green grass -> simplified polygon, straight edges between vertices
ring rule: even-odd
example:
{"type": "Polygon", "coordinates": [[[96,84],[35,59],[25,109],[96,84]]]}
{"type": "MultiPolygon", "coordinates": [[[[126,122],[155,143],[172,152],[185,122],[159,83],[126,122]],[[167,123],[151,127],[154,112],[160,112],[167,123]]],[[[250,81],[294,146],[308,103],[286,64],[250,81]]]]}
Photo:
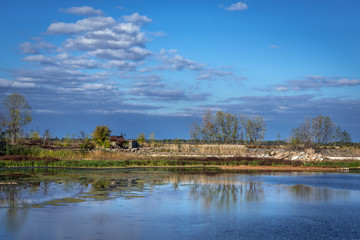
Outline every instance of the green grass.
{"type": "Polygon", "coordinates": [[[111,168],[134,167],[157,167],[166,166],[170,167],[177,166],[252,166],[289,166],[320,167],[343,168],[360,168],[360,161],[333,161],[311,162],[306,162],[272,159],[261,159],[245,157],[217,158],[215,157],[204,157],[192,158],[172,156],[168,157],[154,157],[140,156],[135,160],[136,156],[122,155],[115,155],[117,153],[101,152],[97,155],[93,153],[86,154],[82,152],[71,150],[57,150],[45,149],[35,146],[18,146],[6,145],[6,156],[0,158],[0,167],[34,167],[89,168],[111,168]],[[91,160],[84,160],[86,156],[95,157],[91,160]],[[101,158],[95,161],[96,157],[101,158]]]}
{"type": "MultiPolygon", "coordinates": [[[[286,164],[279,162],[273,162],[273,163],[259,159],[255,160],[218,160],[206,161],[193,159],[189,160],[183,159],[164,159],[142,160],[67,160],[49,159],[43,158],[45,159],[25,160],[0,160],[0,167],[4,167],[8,168],[15,167],[32,167],[77,168],[112,168],[135,167],[151,167],[170,166],[168,167],[177,166],[238,166],[242,165],[247,166],[294,166],[292,165],[286,164]]],[[[313,167],[352,168],[360,168],[360,161],[344,162],[346,161],[332,161],[330,162],[308,162],[295,166],[313,167]]]]}
{"type": "Polygon", "coordinates": [[[323,167],[342,168],[360,168],[360,161],[322,161],[320,162],[308,162],[304,163],[304,166],[309,167],[323,167]]]}

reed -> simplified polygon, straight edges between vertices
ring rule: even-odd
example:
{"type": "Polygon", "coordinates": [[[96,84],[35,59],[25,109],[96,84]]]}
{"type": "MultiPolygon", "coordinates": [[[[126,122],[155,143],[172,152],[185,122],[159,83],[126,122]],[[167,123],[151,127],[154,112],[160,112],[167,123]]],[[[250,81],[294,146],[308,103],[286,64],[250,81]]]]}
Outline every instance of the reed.
{"type": "Polygon", "coordinates": [[[247,148],[243,145],[233,145],[229,144],[225,145],[215,144],[203,144],[199,145],[183,144],[167,144],[157,151],[164,152],[170,152],[183,154],[196,155],[234,155],[239,156],[245,153],[247,148]]]}

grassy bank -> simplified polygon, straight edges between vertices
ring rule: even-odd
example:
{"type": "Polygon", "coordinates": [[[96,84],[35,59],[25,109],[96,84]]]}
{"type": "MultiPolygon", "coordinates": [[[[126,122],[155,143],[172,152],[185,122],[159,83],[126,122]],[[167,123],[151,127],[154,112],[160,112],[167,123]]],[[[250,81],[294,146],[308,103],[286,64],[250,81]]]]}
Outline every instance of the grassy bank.
{"type": "Polygon", "coordinates": [[[253,166],[276,167],[286,167],[290,169],[307,168],[360,168],[360,161],[352,161],[310,162],[292,161],[276,159],[266,158],[234,157],[227,158],[209,157],[147,157],[147,159],[128,159],[106,160],[65,160],[52,157],[36,157],[17,155],[13,155],[11,156],[4,156],[0,157],[0,167],[10,168],[13,167],[38,167],[71,168],[115,168],[138,167],[193,167],[197,166],[206,167],[222,167],[227,166],[231,167],[244,166],[255,167],[253,166]]]}
{"type": "MultiPolygon", "coordinates": [[[[84,151],[64,149],[48,149],[35,146],[16,146],[8,145],[4,152],[5,156],[0,156],[0,167],[33,167],[76,168],[115,168],[138,167],[191,167],[198,166],[237,167],[255,167],[259,166],[272,167],[305,168],[360,168],[360,161],[318,161],[308,162],[284,160],[275,158],[243,157],[186,157],[170,154],[167,156],[152,156],[144,154],[135,154],[128,151],[111,151],[98,149],[94,151],[84,151]]],[[[228,145],[220,146],[204,145],[202,147],[206,153],[233,153],[244,148],[243,146],[228,145]]]]}

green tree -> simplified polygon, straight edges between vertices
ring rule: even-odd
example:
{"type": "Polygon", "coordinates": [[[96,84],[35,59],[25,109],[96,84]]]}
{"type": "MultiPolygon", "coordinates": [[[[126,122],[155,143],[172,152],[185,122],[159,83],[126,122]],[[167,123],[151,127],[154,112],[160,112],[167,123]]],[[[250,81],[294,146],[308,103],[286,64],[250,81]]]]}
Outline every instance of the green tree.
{"type": "Polygon", "coordinates": [[[156,138],[155,139],[155,134],[156,133],[152,132],[151,133],[149,136],[149,140],[152,142],[154,142],[156,138]]]}
{"type": "Polygon", "coordinates": [[[136,140],[137,140],[138,143],[141,144],[145,142],[146,140],[145,134],[143,133],[139,133],[136,140]]]}
{"type": "Polygon", "coordinates": [[[40,139],[40,135],[38,130],[31,130],[30,134],[30,138],[34,140],[39,140],[40,139]]]}
{"type": "Polygon", "coordinates": [[[111,131],[108,126],[102,125],[98,126],[96,126],[96,127],[91,136],[92,136],[93,141],[99,146],[105,146],[106,141],[109,140],[111,132],[111,131]]]}
{"type": "Polygon", "coordinates": [[[2,116],[1,123],[7,134],[10,137],[12,145],[13,143],[14,145],[24,126],[28,125],[32,121],[31,112],[31,108],[24,97],[20,94],[14,93],[5,98],[3,102],[5,109],[5,111],[2,116]]]}

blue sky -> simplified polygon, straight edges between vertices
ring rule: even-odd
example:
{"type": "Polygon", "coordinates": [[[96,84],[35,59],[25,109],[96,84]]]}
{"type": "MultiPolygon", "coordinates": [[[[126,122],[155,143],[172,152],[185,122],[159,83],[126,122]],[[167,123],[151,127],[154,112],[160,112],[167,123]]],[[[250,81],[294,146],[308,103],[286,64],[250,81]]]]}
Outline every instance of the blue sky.
{"type": "Polygon", "coordinates": [[[272,0],[222,1],[218,0],[196,1],[151,1],[141,0],[123,1],[99,0],[77,1],[16,0],[0,2],[0,29],[2,33],[0,40],[0,98],[15,92],[23,94],[32,106],[34,119],[28,130],[38,128],[42,131],[48,127],[54,135],[61,137],[67,134],[77,135],[80,130],[90,133],[99,124],[108,124],[115,134],[126,132],[129,137],[135,137],[141,132],[149,134],[153,131],[157,138],[188,138],[191,122],[198,121],[206,109],[221,110],[235,114],[262,115],[267,123],[267,139],[275,139],[279,133],[283,138],[289,137],[289,132],[307,117],[314,117],[321,114],[329,116],[340,126],[350,132],[354,140],[360,141],[360,70],[359,66],[360,46],[360,2],[356,0],[272,0]]]}

